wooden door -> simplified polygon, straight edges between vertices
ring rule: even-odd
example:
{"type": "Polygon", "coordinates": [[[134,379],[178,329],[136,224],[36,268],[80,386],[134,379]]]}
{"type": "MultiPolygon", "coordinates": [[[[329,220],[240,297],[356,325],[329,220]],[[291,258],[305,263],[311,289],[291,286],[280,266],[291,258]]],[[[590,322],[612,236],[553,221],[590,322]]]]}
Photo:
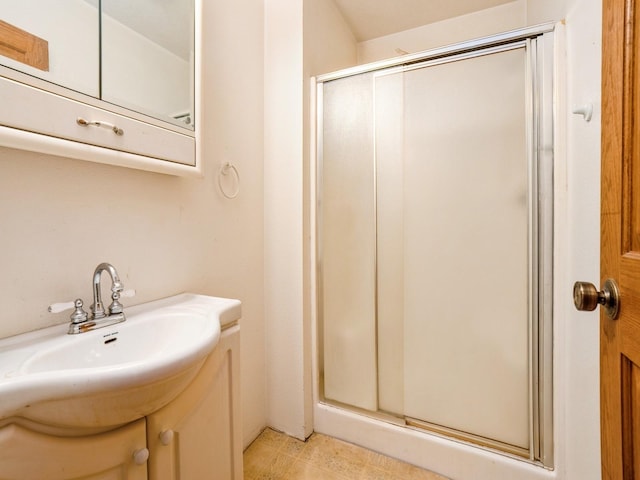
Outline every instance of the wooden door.
{"type": "Polygon", "coordinates": [[[609,319],[602,308],[601,315],[601,413],[602,437],[602,479],[640,479],[640,118],[638,110],[640,106],[640,58],[636,54],[639,50],[640,21],[635,0],[603,0],[602,136],[601,263],[601,281],[611,277],[618,282],[621,294],[620,311],[617,321],[609,319]]]}

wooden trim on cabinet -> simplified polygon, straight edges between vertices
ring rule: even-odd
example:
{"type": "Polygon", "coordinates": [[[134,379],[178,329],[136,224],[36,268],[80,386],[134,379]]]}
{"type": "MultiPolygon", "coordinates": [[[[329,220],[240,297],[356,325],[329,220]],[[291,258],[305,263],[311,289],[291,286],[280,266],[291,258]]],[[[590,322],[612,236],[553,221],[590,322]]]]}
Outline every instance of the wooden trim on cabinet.
{"type": "Polygon", "coordinates": [[[17,61],[44,71],[49,71],[49,60],[48,43],[47,41],[4,21],[0,20],[0,54],[17,61]]]}

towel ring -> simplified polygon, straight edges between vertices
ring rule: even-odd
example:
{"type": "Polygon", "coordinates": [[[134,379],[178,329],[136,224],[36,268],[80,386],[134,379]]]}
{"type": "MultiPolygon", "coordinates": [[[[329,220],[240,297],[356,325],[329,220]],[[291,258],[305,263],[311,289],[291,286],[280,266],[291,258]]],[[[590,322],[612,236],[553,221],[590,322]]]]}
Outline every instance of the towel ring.
{"type": "Polygon", "coordinates": [[[218,175],[218,185],[222,194],[228,199],[232,199],[236,198],[239,193],[240,189],[240,176],[238,171],[236,167],[227,161],[221,168],[218,175]],[[227,176],[229,173],[230,170],[235,174],[237,187],[234,192],[228,193],[225,189],[222,182],[223,176],[227,176]]]}

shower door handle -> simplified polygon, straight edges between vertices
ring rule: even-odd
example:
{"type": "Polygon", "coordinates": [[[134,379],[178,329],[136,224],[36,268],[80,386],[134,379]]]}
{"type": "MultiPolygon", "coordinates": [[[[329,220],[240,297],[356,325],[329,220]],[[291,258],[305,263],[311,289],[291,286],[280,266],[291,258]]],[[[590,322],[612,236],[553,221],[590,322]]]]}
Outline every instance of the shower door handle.
{"type": "Polygon", "coordinates": [[[573,289],[573,298],[575,307],[580,311],[593,311],[599,305],[603,306],[608,317],[613,320],[617,318],[619,310],[620,298],[619,289],[614,279],[607,279],[604,284],[602,291],[598,291],[596,287],[592,283],[586,282],[575,282],[573,289]]]}

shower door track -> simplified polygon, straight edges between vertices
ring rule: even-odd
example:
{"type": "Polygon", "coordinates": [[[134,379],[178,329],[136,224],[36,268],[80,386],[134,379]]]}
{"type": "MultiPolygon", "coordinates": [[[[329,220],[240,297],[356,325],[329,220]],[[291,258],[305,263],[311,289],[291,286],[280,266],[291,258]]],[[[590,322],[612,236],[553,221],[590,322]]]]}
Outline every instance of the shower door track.
{"type": "Polygon", "coordinates": [[[405,417],[404,422],[405,426],[438,435],[447,438],[487,448],[521,459],[530,457],[530,451],[524,448],[493,440],[489,438],[461,431],[444,426],[433,424],[422,420],[405,417]]]}
{"type": "MultiPolygon", "coordinates": [[[[528,141],[531,203],[530,222],[533,226],[529,248],[531,269],[531,299],[529,309],[530,358],[529,375],[530,401],[530,448],[523,448],[473,434],[382,410],[368,410],[325,398],[323,375],[319,374],[319,398],[321,403],[356,412],[384,422],[426,432],[486,448],[552,469],[554,456],[553,433],[553,369],[552,365],[553,323],[552,319],[553,301],[553,150],[554,127],[553,114],[553,76],[555,47],[554,39],[555,23],[548,23],[540,25],[469,41],[321,75],[316,77],[317,129],[318,133],[316,175],[316,192],[322,191],[322,173],[323,83],[366,73],[384,75],[388,72],[406,71],[426,66],[518,48],[526,48],[529,68],[527,74],[532,86],[527,93],[529,107],[528,116],[531,122],[528,141]]],[[[316,263],[317,293],[316,312],[321,326],[323,319],[323,269],[322,264],[323,246],[318,232],[322,231],[322,215],[316,215],[316,263]]],[[[315,209],[319,210],[322,200],[318,192],[315,209]]],[[[320,327],[317,340],[323,345],[323,335],[320,327]]]]}
{"type": "Polygon", "coordinates": [[[547,33],[553,33],[555,29],[555,23],[545,23],[539,25],[463,42],[432,49],[425,51],[361,65],[317,76],[315,79],[317,83],[321,83],[351,76],[385,69],[393,67],[404,66],[435,59],[449,57],[466,52],[472,52],[490,47],[513,43],[519,41],[524,41],[541,36],[547,33]]]}

